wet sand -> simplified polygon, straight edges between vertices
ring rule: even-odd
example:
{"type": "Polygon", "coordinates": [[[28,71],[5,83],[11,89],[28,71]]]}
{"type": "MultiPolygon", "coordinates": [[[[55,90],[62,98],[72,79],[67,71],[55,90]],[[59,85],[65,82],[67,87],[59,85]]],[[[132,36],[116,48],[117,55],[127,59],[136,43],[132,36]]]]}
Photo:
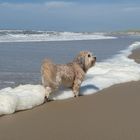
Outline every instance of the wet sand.
{"type": "MultiPolygon", "coordinates": [[[[140,94],[140,81],[136,82],[131,82],[123,84],[119,84],[111,87],[102,91],[97,94],[87,96],[83,96],[79,98],[74,98],[66,100],[60,101],[53,101],[42,105],[31,110],[21,111],[11,115],[7,115],[0,117],[0,140],[62,140],[140,140],[140,94]]],[[[130,57],[135,58],[138,63],[139,61],[140,57],[140,50],[136,50],[130,57]]]]}

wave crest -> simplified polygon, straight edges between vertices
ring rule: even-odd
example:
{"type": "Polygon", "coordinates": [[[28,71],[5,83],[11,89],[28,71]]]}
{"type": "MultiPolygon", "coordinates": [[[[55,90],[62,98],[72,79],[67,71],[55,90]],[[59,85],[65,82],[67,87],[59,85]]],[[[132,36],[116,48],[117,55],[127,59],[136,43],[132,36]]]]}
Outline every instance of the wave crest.
{"type": "Polygon", "coordinates": [[[108,39],[116,39],[116,37],[110,36],[105,33],[96,33],[80,32],[63,32],[47,31],[35,31],[13,30],[0,30],[0,42],[32,42],[49,41],[64,41],[81,40],[91,40],[108,39]]]}

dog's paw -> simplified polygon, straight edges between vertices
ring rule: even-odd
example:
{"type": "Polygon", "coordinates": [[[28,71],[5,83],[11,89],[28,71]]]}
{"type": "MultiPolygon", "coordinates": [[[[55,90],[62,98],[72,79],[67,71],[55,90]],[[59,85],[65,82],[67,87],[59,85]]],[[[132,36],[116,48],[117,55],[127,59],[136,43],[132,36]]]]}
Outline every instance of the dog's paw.
{"type": "Polygon", "coordinates": [[[45,97],[44,102],[44,103],[52,101],[48,98],[46,97],[45,97]]]}
{"type": "Polygon", "coordinates": [[[75,98],[79,96],[80,95],[76,94],[74,96],[75,98]]]}

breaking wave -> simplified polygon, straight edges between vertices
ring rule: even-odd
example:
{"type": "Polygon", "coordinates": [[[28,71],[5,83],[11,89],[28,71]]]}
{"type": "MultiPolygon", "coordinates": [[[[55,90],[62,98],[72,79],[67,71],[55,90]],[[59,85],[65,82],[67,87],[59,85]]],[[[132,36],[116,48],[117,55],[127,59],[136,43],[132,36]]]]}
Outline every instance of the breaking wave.
{"type": "Polygon", "coordinates": [[[108,39],[116,39],[116,37],[111,36],[106,33],[96,33],[80,32],[63,32],[47,31],[35,31],[13,30],[0,30],[0,42],[32,42],[49,41],[63,41],[80,40],[91,40],[108,39]]]}

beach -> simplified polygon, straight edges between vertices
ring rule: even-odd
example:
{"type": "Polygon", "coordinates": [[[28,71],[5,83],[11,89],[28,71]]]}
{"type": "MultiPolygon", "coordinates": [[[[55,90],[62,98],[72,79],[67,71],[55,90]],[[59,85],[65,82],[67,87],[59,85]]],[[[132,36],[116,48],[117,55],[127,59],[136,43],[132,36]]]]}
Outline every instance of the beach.
{"type": "MultiPolygon", "coordinates": [[[[11,115],[7,115],[0,117],[0,139],[5,140],[36,140],[40,139],[53,140],[83,140],[87,139],[94,140],[92,139],[99,140],[140,140],[140,134],[139,132],[140,128],[140,120],[139,122],[140,114],[139,108],[140,104],[140,93],[139,95],[140,87],[140,81],[135,82],[130,82],[122,84],[118,84],[109,88],[107,88],[95,94],[90,95],[86,96],[81,96],[78,98],[73,98],[65,100],[49,102],[37,107],[30,110],[16,112],[16,113],[11,115]]],[[[140,50],[135,50],[130,57],[135,58],[137,62],[139,62],[140,50]]]]}
{"type": "Polygon", "coordinates": [[[0,0],[0,140],[140,140],[140,72],[140,21],[139,17],[140,9],[140,1],[122,0],[115,1],[107,0],[98,1],[58,0],[19,0],[0,0]],[[75,91],[77,96],[75,98],[75,91]]]}

